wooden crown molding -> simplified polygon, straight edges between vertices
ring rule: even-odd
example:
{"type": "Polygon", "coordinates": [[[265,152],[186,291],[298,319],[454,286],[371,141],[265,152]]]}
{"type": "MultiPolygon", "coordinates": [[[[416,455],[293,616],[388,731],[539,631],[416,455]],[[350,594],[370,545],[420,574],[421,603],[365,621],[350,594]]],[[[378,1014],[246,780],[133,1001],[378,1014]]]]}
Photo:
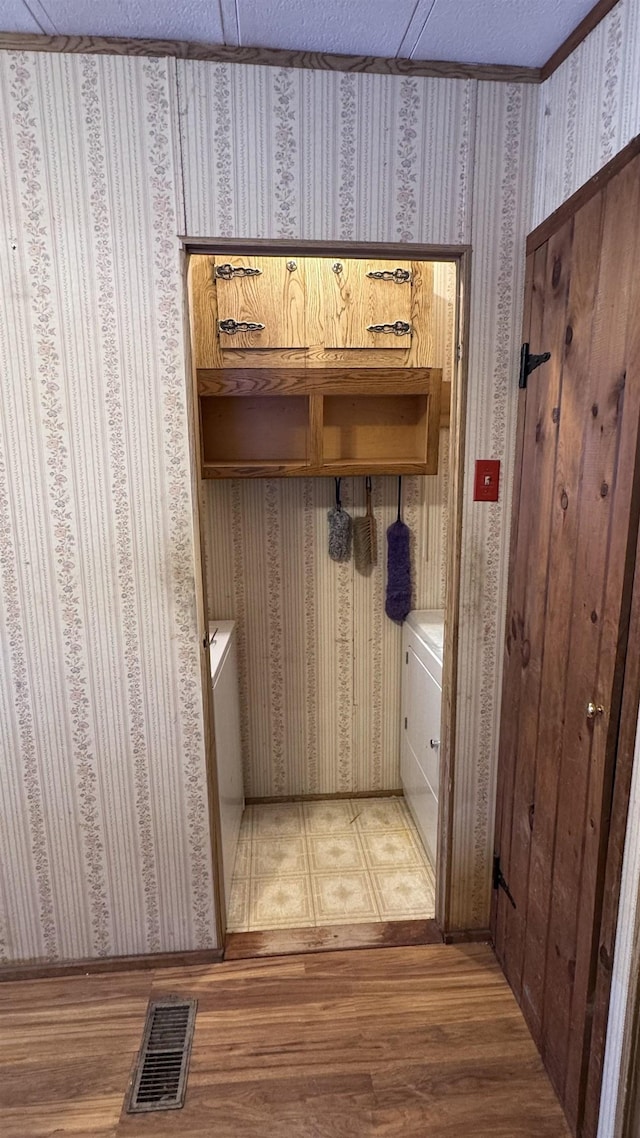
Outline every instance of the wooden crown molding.
{"type": "Polygon", "coordinates": [[[427,61],[398,58],[322,53],[253,47],[239,47],[182,41],[91,36],[71,36],[0,32],[0,50],[85,54],[98,54],[164,57],[288,68],[425,77],[453,78],[537,84],[544,81],[556,70],[612,9],[619,0],[598,0],[593,8],[541,68],[495,64],[475,64],[450,61],[427,61]]]}
{"type": "Polygon", "coordinates": [[[51,36],[38,34],[0,33],[0,50],[148,56],[165,56],[194,60],[268,66],[272,67],[356,72],[419,77],[433,77],[528,83],[539,83],[541,69],[519,66],[474,64],[444,61],[422,61],[381,57],[345,55],[250,47],[225,46],[181,41],[89,36],[51,36]]]}
{"type": "Polygon", "coordinates": [[[609,13],[620,0],[599,0],[541,68],[540,77],[542,82],[548,79],[609,13]]]}

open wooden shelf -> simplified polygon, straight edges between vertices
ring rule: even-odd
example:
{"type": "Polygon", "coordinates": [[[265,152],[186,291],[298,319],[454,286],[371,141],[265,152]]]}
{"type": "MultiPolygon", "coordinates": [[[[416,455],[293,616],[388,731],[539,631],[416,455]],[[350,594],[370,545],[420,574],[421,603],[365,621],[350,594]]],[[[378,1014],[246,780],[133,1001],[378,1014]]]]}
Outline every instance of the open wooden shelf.
{"type": "Polygon", "coordinates": [[[371,369],[293,369],[271,375],[268,369],[208,370],[198,383],[204,478],[360,474],[425,474],[437,472],[440,417],[441,370],[437,369],[398,369],[377,369],[371,378],[371,369]],[[372,377],[372,390],[367,385],[372,377]]]}
{"type": "Polygon", "coordinates": [[[202,452],[204,465],[281,464],[304,464],[309,462],[309,398],[301,395],[274,395],[270,397],[252,396],[241,398],[226,395],[201,399],[202,452]]]}
{"type": "Polygon", "coordinates": [[[325,396],[323,403],[323,463],[337,465],[343,462],[372,462],[384,465],[402,461],[418,464],[427,462],[427,423],[429,395],[349,395],[325,396]]]}

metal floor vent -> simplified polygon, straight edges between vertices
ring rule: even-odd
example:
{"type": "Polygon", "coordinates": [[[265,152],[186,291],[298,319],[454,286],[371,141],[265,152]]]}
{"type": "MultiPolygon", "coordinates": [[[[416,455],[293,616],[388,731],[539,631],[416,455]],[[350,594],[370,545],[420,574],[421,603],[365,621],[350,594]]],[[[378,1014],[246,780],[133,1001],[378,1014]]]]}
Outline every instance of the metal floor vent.
{"type": "Polygon", "coordinates": [[[182,1108],[184,1101],[193,1033],[195,1024],[197,1001],[169,997],[162,1000],[154,1000],[149,1003],[142,1042],[135,1069],[126,1107],[128,1113],[182,1108]]]}

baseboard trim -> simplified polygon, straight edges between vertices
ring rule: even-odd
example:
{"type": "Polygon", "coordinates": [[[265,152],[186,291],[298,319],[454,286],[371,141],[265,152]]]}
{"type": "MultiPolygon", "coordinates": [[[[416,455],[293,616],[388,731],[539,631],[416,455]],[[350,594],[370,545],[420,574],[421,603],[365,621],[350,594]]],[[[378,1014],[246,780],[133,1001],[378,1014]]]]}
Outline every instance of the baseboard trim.
{"type": "Polygon", "coordinates": [[[188,967],[222,962],[223,949],[210,949],[179,952],[142,954],[129,956],[90,958],[77,961],[43,962],[34,961],[0,966],[0,983],[27,980],[59,978],[70,976],[130,971],[188,967]]]}
{"type": "Polygon", "coordinates": [[[338,926],[231,933],[227,934],[224,957],[225,961],[277,956],[358,949],[368,949],[443,944],[443,938],[435,920],[408,920],[391,922],[373,922],[338,926]]]}
{"type": "Polygon", "coordinates": [[[493,946],[493,937],[490,929],[485,929],[455,930],[444,934],[443,940],[446,945],[456,945],[468,943],[485,943],[493,946]]]}
{"type": "Polygon", "coordinates": [[[359,799],[376,798],[403,797],[403,788],[398,789],[354,792],[335,792],[324,794],[307,794],[280,796],[251,796],[245,798],[245,805],[276,804],[294,802],[359,799]]]}

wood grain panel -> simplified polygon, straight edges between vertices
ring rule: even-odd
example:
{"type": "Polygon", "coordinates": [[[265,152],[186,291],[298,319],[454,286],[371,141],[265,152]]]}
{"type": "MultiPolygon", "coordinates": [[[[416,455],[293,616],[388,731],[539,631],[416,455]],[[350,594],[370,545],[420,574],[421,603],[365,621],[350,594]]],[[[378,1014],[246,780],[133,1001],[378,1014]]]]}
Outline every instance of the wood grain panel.
{"type": "MultiPolygon", "coordinates": [[[[603,896],[603,910],[599,936],[593,1004],[594,1010],[584,1115],[584,1130],[586,1135],[596,1134],[612,980],[612,969],[616,940],[623,859],[640,695],[640,654],[628,647],[640,643],[640,540],[636,548],[635,571],[627,651],[624,667],[624,683],[622,699],[620,731],[618,739],[613,790],[611,796],[611,820],[603,896]]],[[[638,279],[636,274],[632,286],[637,295],[630,303],[631,320],[627,328],[627,389],[640,386],[640,324],[635,317],[640,305],[637,298],[638,279]]],[[[640,228],[636,228],[634,258],[637,265],[640,256],[640,228]]],[[[629,1029],[627,1044],[629,1048],[632,1033],[629,1029]]]]}
{"type": "MultiPolygon", "coordinates": [[[[640,159],[636,159],[606,190],[598,300],[593,311],[592,371],[601,377],[598,414],[592,408],[585,448],[582,493],[585,498],[584,546],[600,541],[607,531],[607,548],[602,550],[602,564],[606,571],[604,589],[591,587],[582,600],[582,612],[591,614],[581,625],[591,635],[595,626],[599,633],[598,675],[587,677],[580,690],[605,707],[604,716],[594,722],[589,764],[581,772],[584,783],[584,834],[581,849],[570,832],[573,856],[580,859],[580,884],[575,935],[576,963],[568,1042],[568,1062],[565,1101],[569,1117],[582,1118],[592,1016],[592,996],[596,970],[612,793],[617,747],[640,504],[638,465],[640,385],[637,381],[637,357],[629,363],[629,341],[637,343],[635,333],[640,297],[636,260],[637,241],[630,240],[628,222],[640,214],[640,159]]],[[[563,787],[569,818],[575,809],[577,783],[573,785],[570,805],[567,782],[563,787]]],[[[585,657],[578,641],[576,663],[585,657]]]]}
{"type": "MultiPolygon", "coordinates": [[[[525,933],[529,848],[533,820],[532,811],[544,630],[549,549],[549,531],[557,438],[557,410],[560,400],[562,358],[555,351],[552,360],[530,376],[526,396],[519,512],[523,521],[517,533],[516,563],[512,565],[512,596],[507,634],[507,688],[501,755],[506,768],[513,767],[511,790],[504,789],[504,806],[499,851],[504,874],[513,887],[516,905],[513,909],[504,893],[498,892],[496,945],[515,993],[520,996],[525,933]]],[[[531,320],[532,351],[540,350],[550,334],[564,328],[570,266],[572,223],[568,224],[545,256],[534,262],[534,292],[545,297],[544,313],[531,320]]]]}
{"type": "Polygon", "coordinates": [[[344,258],[332,263],[342,268],[337,273],[329,261],[319,262],[321,272],[320,287],[324,305],[324,347],[331,349],[383,348],[406,351],[411,339],[411,331],[406,338],[390,334],[367,331],[370,325],[389,324],[400,321],[411,325],[412,311],[412,280],[402,284],[371,278],[369,274],[399,269],[411,274],[411,261],[353,260],[344,258]]]}
{"type": "Polygon", "coordinates": [[[198,256],[190,259],[189,270],[189,293],[191,340],[194,367],[198,369],[207,368],[219,368],[223,365],[217,329],[217,304],[216,289],[213,275],[215,258],[208,256],[198,256]]]}
{"type": "MultiPolygon", "coordinates": [[[[535,782],[532,798],[535,812],[531,840],[522,994],[524,1011],[536,1040],[541,1040],[554,847],[558,781],[560,774],[563,723],[565,712],[573,578],[573,553],[577,536],[577,512],[574,507],[579,493],[583,422],[589,408],[585,386],[578,380],[588,363],[588,325],[598,277],[593,272],[599,249],[601,202],[594,202],[594,207],[574,219],[572,248],[565,248],[566,308],[555,323],[545,315],[544,343],[564,344],[566,327],[572,327],[571,347],[564,346],[555,365],[566,377],[559,406],[559,429],[554,488],[554,506],[550,514],[550,550],[547,607],[549,626],[541,680],[542,695],[537,744],[535,782]],[[563,510],[563,491],[567,495],[568,507],[563,510]]],[[[557,251],[560,234],[549,242],[549,258],[557,251]]],[[[567,223],[561,233],[573,225],[567,223]]]]}
{"type": "MultiPolygon", "coordinates": [[[[527,690],[516,670],[506,680],[500,772],[508,779],[503,788],[498,838],[504,872],[518,907],[511,909],[503,895],[496,902],[496,943],[508,977],[518,997],[575,1133],[595,1138],[600,1070],[590,1054],[595,989],[599,981],[597,1045],[601,1064],[610,958],[600,938],[607,860],[610,886],[615,895],[608,845],[618,743],[625,738],[628,752],[635,728],[638,694],[627,687],[625,706],[632,709],[629,724],[620,721],[640,511],[639,447],[640,383],[634,382],[638,361],[637,311],[640,300],[636,269],[639,236],[629,230],[640,210],[640,158],[636,157],[537,250],[535,260],[547,260],[541,293],[543,308],[541,334],[535,346],[535,284],[530,296],[532,349],[552,351],[552,361],[529,378],[522,456],[522,486],[511,583],[513,596],[526,564],[525,608],[521,635],[524,665],[541,668],[527,690]],[[537,448],[552,422],[558,446],[537,461],[537,448]],[[549,406],[542,406],[542,383],[555,373],[558,378],[549,406]],[[516,765],[511,787],[509,761],[516,765]]],[[[613,858],[619,859],[624,804],[618,796],[613,858]]],[[[623,766],[622,779],[628,795],[628,771],[623,766]]],[[[611,903],[605,932],[611,936],[611,903]]]]}
{"type": "Polygon", "coordinates": [[[218,338],[221,349],[230,352],[237,348],[282,349],[306,347],[306,339],[304,261],[285,257],[235,256],[231,254],[216,254],[213,259],[216,268],[228,263],[233,268],[250,268],[258,270],[260,275],[245,277],[234,276],[228,280],[216,276],[215,283],[218,322],[231,319],[237,322],[252,322],[264,324],[262,331],[235,333],[231,336],[219,330],[218,338]],[[287,265],[296,265],[292,272],[287,265]]]}
{"type": "Polygon", "coordinates": [[[3,1019],[10,1029],[0,1047],[0,1097],[5,1138],[46,1138],[56,1131],[88,1138],[133,1138],[150,1129],[157,1138],[211,1138],[212,1119],[221,1138],[281,1138],[282,1133],[360,1138],[364,1135],[433,1135],[449,1138],[471,1133],[483,1138],[567,1138],[568,1129],[512,995],[487,945],[428,946],[324,953],[224,963],[216,966],[4,986],[1,992],[3,1019]],[[147,1000],[170,993],[197,998],[198,1012],[184,1109],[142,1118],[120,1114],[130,1069],[140,1039],[147,1000]],[[16,1101],[21,1089],[27,1101],[16,1101]]]}
{"type": "Polygon", "coordinates": [[[200,369],[198,376],[198,391],[201,396],[232,395],[236,396],[290,394],[356,395],[369,393],[373,395],[437,394],[441,384],[442,368],[378,368],[373,372],[367,368],[358,366],[339,369],[265,368],[200,369]]]}

